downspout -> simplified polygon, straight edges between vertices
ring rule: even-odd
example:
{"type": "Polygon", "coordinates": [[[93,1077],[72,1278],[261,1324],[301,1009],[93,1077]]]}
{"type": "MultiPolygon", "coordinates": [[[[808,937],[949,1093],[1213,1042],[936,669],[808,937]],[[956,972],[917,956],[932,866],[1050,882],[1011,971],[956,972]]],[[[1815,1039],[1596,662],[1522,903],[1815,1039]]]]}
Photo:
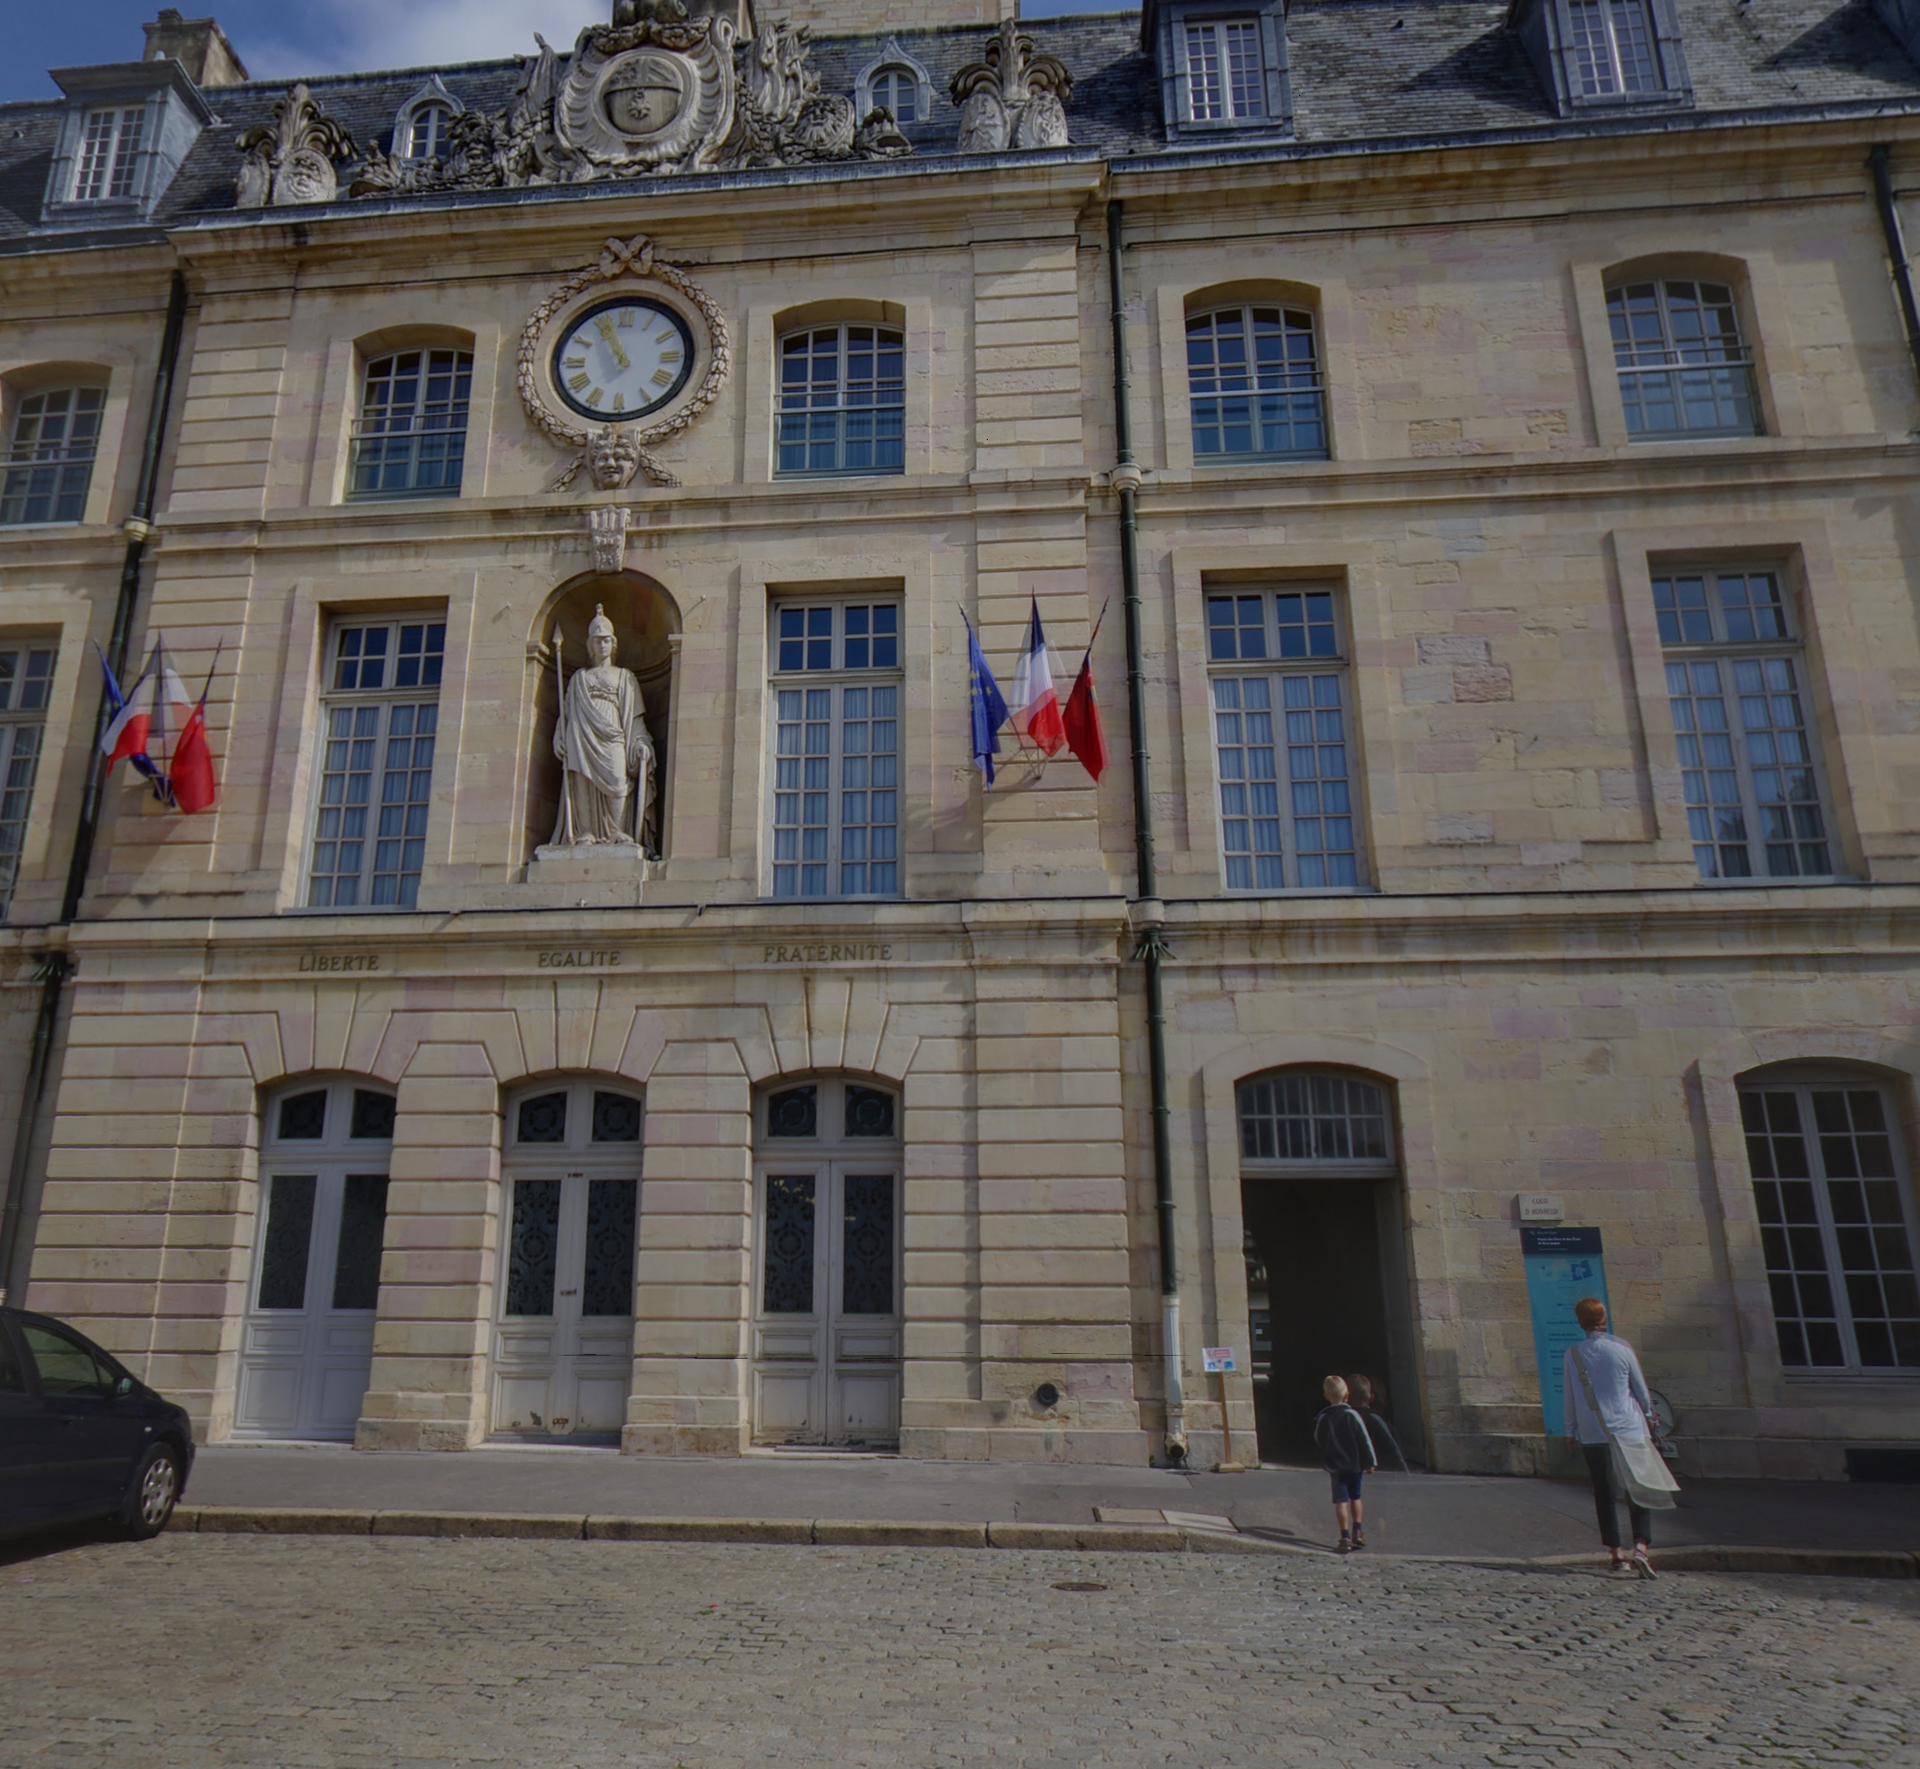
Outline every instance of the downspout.
{"type": "Polygon", "coordinates": [[[1909,348],[1916,370],[1920,375],[1920,305],[1917,301],[1890,171],[1890,150],[1886,143],[1872,146],[1868,163],[1873,175],[1878,211],[1893,272],[1909,348]]]}
{"type": "MultiPolygon", "coordinates": [[[[172,274],[167,313],[132,510],[123,528],[126,546],[108,652],[116,679],[124,680],[135,607],[157,490],[166,415],[170,406],[184,328],[187,294],[184,276],[177,268],[172,274]]],[[[23,1217],[27,1172],[43,1099],[63,986],[74,967],[63,949],[46,952],[36,974],[42,988],[0,1220],[0,1303],[8,1302],[8,1282],[23,1217]]],[[[98,704],[83,796],[59,920],[62,929],[75,921],[86,882],[107,775],[98,749],[111,713],[103,685],[98,704]]]]}
{"type": "Polygon", "coordinates": [[[1135,925],[1143,931],[1135,956],[1144,963],[1152,1144],[1162,1300],[1162,1342],[1166,1456],[1177,1465],[1188,1453],[1185,1422],[1162,974],[1164,905],[1158,900],[1146,727],[1136,500],[1142,476],[1132,451],[1123,269],[1122,202],[1111,198],[1106,210],[1111,304],[1117,461],[1109,479],[1120,498],[1120,529],[1137,870],[1137,897],[1133,907],[1135,925]]]}

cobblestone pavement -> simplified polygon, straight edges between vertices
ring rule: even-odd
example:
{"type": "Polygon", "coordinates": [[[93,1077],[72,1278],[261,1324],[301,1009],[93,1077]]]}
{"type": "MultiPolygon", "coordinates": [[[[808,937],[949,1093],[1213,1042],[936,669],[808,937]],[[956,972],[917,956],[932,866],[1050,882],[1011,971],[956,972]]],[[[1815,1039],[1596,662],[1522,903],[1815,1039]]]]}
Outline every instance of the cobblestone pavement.
{"type": "Polygon", "coordinates": [[[185,1536],[141,1546],[97,1543],[0,1566],[0,1764],[7,1769],[198,1769],[198,1765],[386,1769],[465,1764],[716,1769],[960,1765],[1392,1766],[1543,1763],[1920,1765],[1920,1582],[1670,1575],[1648,1586],[1587,1572],[1539,1573],[1360,1559],[506,1541],[185,1536]]]}

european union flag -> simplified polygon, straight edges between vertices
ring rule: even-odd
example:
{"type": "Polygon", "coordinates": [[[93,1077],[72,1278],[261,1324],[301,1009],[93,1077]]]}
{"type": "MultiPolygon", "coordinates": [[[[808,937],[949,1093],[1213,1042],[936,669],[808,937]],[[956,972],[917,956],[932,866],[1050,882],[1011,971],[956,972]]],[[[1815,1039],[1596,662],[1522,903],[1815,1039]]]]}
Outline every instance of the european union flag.
{"type": "Polygon", "coordinates": [[[968,621],[971,713],[971,745],[974,762],[981,769],[989,791],[996,780],[994,758],[998,752],[997,732],[1008,718],[1008,707],[968,621]]]}

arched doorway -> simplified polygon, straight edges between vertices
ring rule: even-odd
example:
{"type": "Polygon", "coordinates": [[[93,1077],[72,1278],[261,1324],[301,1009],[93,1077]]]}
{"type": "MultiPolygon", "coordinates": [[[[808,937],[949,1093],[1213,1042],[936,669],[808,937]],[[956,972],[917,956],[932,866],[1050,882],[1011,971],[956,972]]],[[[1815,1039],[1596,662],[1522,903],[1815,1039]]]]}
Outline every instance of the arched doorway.
{"type": "Polygon", "coordinates": [[[537,1082],[509,1098],[503,1159],[503,1247],[497,1284],[491,1419],[496,1435],[616,1438],[624,1422],[633,1362],[635,1248],[644,1105],[637,1089],[591,1077],[537,1082]]]}
{"type": "Polygon", "coordinates": [[[640,573],[626,570],[612,573],[589,573],[568,581],[544,606],[531,637],[539,669],[522,858],[556,837],[564,772],[553,750],[561,670],[569,677],[588,661],[587,628],[599,608],[615,628],[618,666],[631,670],[639,681],[646,725],[656,757],[655,777],[641,833],[641,847],[653,858],[662,855],[667,823],[668,742],[673,684],[672,637],[682,629],[679,608],[664,587],[640,573]]]}
{"type": "Polygon", "coordinates": [[[239,1439],[351,1440],[371,1367],[395,1109],[394,1093],[378,1083],[345,1079],[296,1083],[269,1096],[264,1118],[260,1197],[241,1351],[233,1437],[239,1439]]]}
{"type": "Polygon", "coordinates": [[[1288,1069],[1243,1081],[1236,1090],[1256,1418],[1262,1460],[1313,1459],[1312,1421],[1324,1403],[1320,1388],[1327,1374],[1366,1374],[1409,1459],[1422,1456],[1413,1317],[1406,1261],[1403,1190],[1391,1103],[1385,1087],[1370,1079],[1338,1071],[1288,1069]]]}
{"type": "Polygon", "coordinates": [[[755,1186],[753,1432],[756,1441],[883,1446],[899,1440],[902,1363],[902,1239],[900,1103],[893,1091],[861,1081],[822,1079],[779,1084],[760,1094],[755,1109],[755,1186]]]}

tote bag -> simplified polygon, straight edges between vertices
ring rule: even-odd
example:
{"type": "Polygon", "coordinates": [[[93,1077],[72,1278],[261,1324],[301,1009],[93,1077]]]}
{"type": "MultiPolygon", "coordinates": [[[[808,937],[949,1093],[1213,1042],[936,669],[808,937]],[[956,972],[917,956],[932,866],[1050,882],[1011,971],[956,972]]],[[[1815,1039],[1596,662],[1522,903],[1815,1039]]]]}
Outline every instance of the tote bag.
{"type": "Polygon", "coordinates": [[[1676,1508],[1673,1494],[1680,1489],[1651,1439],[1638,1442],[1623,1441],[1606,1426],[1586,1365],[1576,1348],[1573,1357],[1590,1409],[1607,1433],[1613,1477],[1632,1503],[1647,1509],[1676,1508]]]}

